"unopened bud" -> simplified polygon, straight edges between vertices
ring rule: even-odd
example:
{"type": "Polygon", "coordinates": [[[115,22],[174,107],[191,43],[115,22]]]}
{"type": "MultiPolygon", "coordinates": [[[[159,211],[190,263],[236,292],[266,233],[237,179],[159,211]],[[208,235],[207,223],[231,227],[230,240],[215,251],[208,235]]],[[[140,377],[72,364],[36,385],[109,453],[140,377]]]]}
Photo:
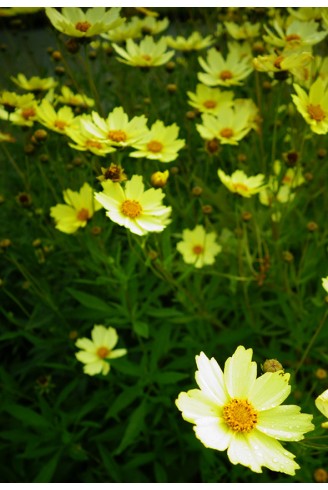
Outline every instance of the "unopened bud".
{"type": "Polygon", "coordinates": [[[201,195],[203,191],[202,187],[198,186],[195,186],[192,190],[192,195],[197,197],[201,195]]]}
{"type": "Polygon", "coordinates": [[[151,180],[151,184],[156,188],[161,188],[165,186],[169,177],[169,171],[167,170],[163,172],[159,171],[158,171],[152,174],[150,180],[151,180]]]}
{"type": "Polygon", "coordinates": [[[318,368],[315,373],[316,378],[321,380],[326,379],[328,374],[326,370],[322,368],[318,368]]]}
{"type": "Polygon", "coordinates": [[[278,360],[274,359],[267,359],[263,364],[262,369],[264,373],[268,372],[272,372],[283,371],[283,367],[281,363],[278,360]]]}
{"type": "Polygon", "coordinates": [[[307,226],[308,231],[313,232],[317,230],[318,228],[318,224],[313,221],[312,221],[308,223],[307,226]]]}
{"type": "Polygon", "coordinates": [[[313,476],[315,481],[319,483],[327,483],[328,481],[328,472],[323,468],[317,468],[314,472],[313,476]]]}

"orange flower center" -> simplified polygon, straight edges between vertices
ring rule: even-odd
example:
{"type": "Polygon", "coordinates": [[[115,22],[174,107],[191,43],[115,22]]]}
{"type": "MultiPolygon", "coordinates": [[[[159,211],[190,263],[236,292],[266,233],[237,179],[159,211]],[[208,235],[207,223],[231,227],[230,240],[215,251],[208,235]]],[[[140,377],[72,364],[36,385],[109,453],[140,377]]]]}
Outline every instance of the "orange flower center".
{"type": "Polygon", "coordinates": [[[219,75],[219,78],[224,81],[229,79],[233,78],[233,75],[231,71],[227,70],[223,70],[219,75]]]}
{"type": "Polygon", "coordinates": [[[220,135],[224,138],[227,138],[228,139],[232,137],[234,133],[234,131],[230,128],[224,128],[220,131],[220,135]]]}
{"type": "Polygon", "coordinates": [[[151,61],[152,59],[152,57],[151,56],[147,54],[143,54],[141,57],[146,61],[151,61]]]}
{"type": "Polygon", "coordinates": [[[217,106],[217,102],[214,100],[207,100],[203,102],[204,107],[205,107],[209,109],[214,108],[217,106]]]}
{"type": "Polygon", "coordinates": [[[112,130],[108,132],[108,138],[116,142],[122,142],[126,141],[127,137],[126,133],[124,131],[120,130],[112,130]]]}
{"type": "Polygon", "coordinates": [[[240,191],[241,192],[248,192],[249,190],[247,185],[241,183],[237,183],[233,185],[235,192],[239,193],[238,192],[240,191]]]}
{"type": "Polygon", "coordinates": [[[121,212],[126,216],[130,218],[135,218],[139,216],[142,212],[142,208],[139,202],[135,200],[126,200],[122,203],[121,208],[121,212]]]}
{"type": "Polygon", "coordinates": [[[163,148],[163,144],[158,141],[154,140],[151,140],[147,145],[147,149],[152,152],[155,153],[160,153],[163,148]]]}
{"type": "Polygon", "coordinates": [[[256,426],[258,419],[258,413],[251,404],[246,400],[238,399],[236,398],[231,400],[228,404],[223,407],[223,418],[228,426],[235,432],[249,432],[256,426]]]}
{"type": "Polygon", "coordinates": [[[104,347],[100,347],[98,348],[96,353],[98,357],[102,359],[106,358],[110,351],[108,348],[104,347]]]}
{"type": "Polygon", "coordinates": [[[204,247],[200,245],[195,245],[192,250],[195,255],[199,255],[203,253],[204,247]]]}
{"type": "Polygon", "coordinates": [[[294,34],[287,35],[285,38],[286,41],[288,42],[295,41],[299,41],[301,40],[301,36],[297,35],[299,34],[297,34],[292,33],[294,34]]]}
{"type": "Polygon", "coordinates": [[[65,121],[57,120],[54,122],[54,126],[60,130],[64,130],[66,126],[68,126],[67,122],[65,121]]]}
{"type": "Polygon", "coordinates": [[[320,105],[317,105],[309,104],[307,107],[308,114],[310,115],[311,119],[320,122],[324,120],[326,116],[325,112],[323,110],[320,105]]]}
{"type": "Polygon", "coordinates": [[[90,219],[89,212],[86,208],[82,208],[77,214],[77,219],[80,221],[88,221],[86,220],[90,219]]]}
{"type": "Polygon", "coordinates": [[[36,114],[36,112],[34,108],[32,107],[28,108],[26,108],[22,110],[22,115],[24,119],[28,120],[30,118],[35,116],[36,114]]]}
{"type": "Polygon", "coordinates": [[[83,32],[87,32],[87,31],[91,26],[91,24],[87,21],[83,21],[85,22],[78,22],[75,24],[75,28],[80,31],[83,32]]]}
{"type": "Polygon", "coordinates": [[[85,146],[91,148],[95,148],[100,149],[102,148],[102,144],[99,142],[95,140],[88,140],[85,142],[85,146]]]}
{"type": "Polygon", "coordinates": [[[283,61],[284,57],[282,56],[278,56],[274,62],[274,67],[278,69],[281,69],[281,62],[283,61]]]}

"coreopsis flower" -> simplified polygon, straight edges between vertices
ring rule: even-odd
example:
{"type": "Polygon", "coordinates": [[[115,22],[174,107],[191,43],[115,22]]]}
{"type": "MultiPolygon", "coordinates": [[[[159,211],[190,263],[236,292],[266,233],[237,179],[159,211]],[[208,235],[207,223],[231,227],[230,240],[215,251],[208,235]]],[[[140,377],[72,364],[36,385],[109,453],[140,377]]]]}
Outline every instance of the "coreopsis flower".
{"type": "Polygon", "coordinates": [[[2,105],[2,108],[0,108],[0,119],[6,120],[16,125],[27,126],[32,126],[36,119],[37,109],[37,103],[34,97],[34,94],[19,95],[15,94],[17,93],[4,91],[0,95],[0,105],[2,105]]]}
{"type": "MultiPolygon", "coordinates": [[[[316,398],[315,403],[316,406],[319,411],[327,418],[328,418],[328,389],[316,398]]],[[[327,422],[324,422],[320,425],[324,428],[328,428],[328,420],[327,422]]],[[[325,288],[328,293],[328,285],[327,283],[327,288],[325,288]]],[[[328,283],[328,278],[326,278],[326,279],[328,283]]]]}
{"type": "Polygon", "coordinates": [[[246,40],[254,38],[258,36],[260,31],[261,24],[259,23],[252,24],[246,21],[241,24],[237,24],[233,22],[225,21],[224,24],[229,35],[233,38],[237,40],[246,40]]]}
{"type": "Polygon", "coordinates": [[[287,450],[279,441],[301,441],[305,433],[313,430],[312,415],[300,413],[300,407],[293,405],[281,405],[290,393],[289,376],[281,371],[265,373],[257,378],[257,365],[252,359],[252,350],[239,346],[231,357],[226,360],[223,372],[214,357],[210,359],[202,352],[196,357],[197,369],[195,376],[199,388],[180,393],[176,401],[177,406],[185,420],[193,424],[196,436],[206,447],[226,452],[231,463],[243,465],[260,474],[263,467],[290,475],[294,475],[299,466],[294,460],[295,456],[287,450]]]}
{"type": "Polygon", "coordinates": [[[328,276],[324,278],[322,278],[322,286],[327,293],[328,293],[328,276]]]}
{"type": "Polygon", "coordinates": [[[287,7],[289,14],[301,21],[318,20],[320,20],[322,16],[322,13],[328,10],[327,8],[317,7],[298,7],[297,9],[289,7],[287,7]]]}
{"type": "Polygon", "coordinates": [[[12,143],[16,142],[16,139],[9,133],[5,133],[1,131],[0,132],[0,142],[8,142],[12,143]]]}
{"type": "Polygon", "coordinates": [[[142,19],[139,19],[139,28],[142,33],[153,36],[162,32],[168,28],[169,24],[169,19],[165,17],[165,18],[161,20],[157,20],[155,17],[149,16],[147,16],[142,19]]]}
{"type": "Polygon", "coordinates": [[[114,43],[113,42],[112,46],[119,56],[117,59],[121,62],[132,66],[145,67],[159,66],[168,62],[174,56],[174,51],[167,51],[167,45],[165,39],[161,38],[157,43],[150,35],[141,40],[139,44],[135,43],[131,38],[126,41],[126,50],[114,43]]]}
{"type": "Polygon", "coordinates": [[[72,141],[68,142],[69,146],[79,151],[88,151],[94,154],[102,157],[107,155],[107,154],[115,152],[117,148],[113,146],[108,142],[107,142],[93,134],[90,131],[86,130],[84,124],[80,123],[82,122],[82,117],[76,117],[73,126],[65,128],[65,133],[72,141]]]}
{"type": "Polygon", "coordinates": [[[195,93],[188,91],[187,94],[189,98],[188,104],[195,108],[200,112],[216,115],[222,107],[222,106],[226,106],[230,107],[233,103],[234,92],[230,91],[222,91],[218,88],[214,88],[201,84],[197,84],[196,91],[195,93]]]}
{"type": "Polygon", "coordinates": [[[113,182],[122,182],[127,180],[127,176],[125,173],[124,169],[119,165],[113,163],[112,162],[108,168],[101,167],[101,171],[103,173],[96,178],[101,182],[105,181],[106,180],[110,180],[113,182]]]}
{"type": "Polygon", "coordinates": [[[140,19],[135,16],[128,21],[116,28],[106,33],[101,34],[101,37],[112,42],[117,43],[123,42],[129,39],[134,39],[140,37],[141,35],[140,19]]]}
{"type": "Polygon", "coordinates": [[[17,95],[17,93],[4,90],[0,92],[0,106],[3,106],[3,109],[10,113],[14,111],[17,108],[21,108],[34,102],[35,101],[34,94],[17,95]]]}
{"type": "Polygon", "coordinates": [[[204,84],[210,86],[218,86],[216,85],[227,86],[242,85],[243,81],[248,77],[253,70],[251,62],[251,57],[246,56],[242,56],[240,51],[236,49],[229,51],[226,60],[214,47],[208,50],[206,61],[200,57],[198,59],[199,63],[206,73],[198,73],[198,79],[204,84]]]}
{"type": "Polygon", "coordinates": [[[20,15],[32,14],[37,12],[43,9],[43,7],[6,7],[4,8],[0,8],[0,17],[10,17],[20,15]]]}
{"type": "Polygon", "coordinates": [[[169,177],[169,171],[167,170],[163,171],[165,172],[158,171],[153,173],[150,178],[151,183],[153,187],[158,188],[163,188],[166,184],[169,177]]]}
{"type": "Polygon", "coordinates": [[[320,134],[326,134],[328,131],[328,95],[327,82],[319,78],[311,85],[308,93],[297,84],[293,85],[298,95],[293,94],[292,97],[294,103],[297,109],[309,125],[311,130],[315,133],[320,134]]]}
{"type": "Polygon", "coordinates": [[[106,32],[119,26],[126,20],[120,17],[120,7],[113,7],[106,11],[105,7],[98,7],[88,8],[85,13],[80,7],[63,7],[61,13],[56,8],[46,7],[45,10],[47,16],[54,27],[59,31],[69,36],[81,38],[84,37],[91,37],[106,32]]]}
{"type": "Polygon", "coordinates": [[[145,158],[165,162],[170,162],[175,160],[178,156],[178,152],[185,144],[185,140],[178,139],[179,127],[174,123],[166,127],[163,122],[158,120],[151,127],[142,139],[136,144],[131,145],[138,151],[131,152],[129,156],[136,158],[145,158]]]}
{"type": "Polygon", "coordinates": [[[140,235],[144,235],[150,232],[161,232],[170,222],[171,207],[167,207],[162,204],[162,201],[165,196],[161,189],[149,189],[145,191],[142,176],[137,175],[133,175],[131,179],[125,182],[124,188],[118,183],[108,180],[102,181],[103,191],[95,194],[95,199],[107,210],[106,215],[114,222],[129,229],[133,233],[140,235]]]}
{"type": "Polygon", "coordinates": [[[33,76],[28,79],[24,74],[20,73],[16,77],[12,76],[11,79],[16,85],[25,90],[33,92],[47,91],[56,87],[58,83],[55,79],[51,77],[45,78],[41,78],[37,76],[33,76]]]}
{"type": "Polygon", "coordinates": [[[313,20],[305,22],[294,20],[283,31],[283,29],[277,20],[273,20],[273,26],[277,34],[274,34],[266,25],[264,27],[268,34],[263,36],[264,41],[278,47],[282,47],[297,48],[307,46],[312,46],[322,41],[327,36],[327,31],[322,31],[318,32],[318,28],[319,26],[317,22],[313,20]]]}
{"type": "Polygon", "coordinates": [[[101,207],[100,203],[94,199],[93,190],[88,183],[84,183],[79,192],[66,189],[63,193],[64,200],[66,204],[58,204],[50,209],[50,215],[55,221],[55,228],[64,233],[71,234],[77,231],[78,228],[85,227],[96,211],[102,208],[101,207]]]}
{"type": "Polygon", "coordinates": [[[215,138],[219,140],[221,144],[238,145],[239,141],[245,137],[252,128],[251,123],[251,112],[248,110],[251,108],[246,105],[242,105],[237,109],[227,106],[222,107],[220,111],[215,116],[211,114],[202,114],[202,124],[197,124],[196,127],[201,137],[207,140],[211,140],[215,138]]]}
{"type": "Polygon", "coordinates": [[[186,38],[182,36],[177,36],[175,39],[171,36],[166,36],[165,38],[168,46],[176,50],[184,51],[188,52],[189,51],[196,51],[204,49],[211,46],[214,42],[214,38],[210,35],[203,38],[201,34],[197,31],[194,31],[190,36],[186,38]]]}
{"type": "Polygon", "coordinates": [[[259,56],[253,59],[253,65],[256,71],[267,72],[270,76],[274,76],[275,73],[287,72],[302,80],[304,79],[304,69],[312,62],[313,58],[312,54],[308,51],[300,50],[292,50],[286,49],[279,53],[276,52],[269,55],[259,56]]]}
{"type": "Polygon", "coordinates": [[[95,104],[94,99],[90,98],[83,94],[77,94],[73,92],[70,88],[66,86],[62,86],[61,90],[61,94],[57,98],[57,102],[66,105],[74,107],[87,108],[92,108],[95,104]]]}
{"type": "Polygon", "coordinates": [[[37,120],[44,126],[54,131],[59,133],[64,134],[68,128],[73,127],[76,123],[74,114],[71,108],[72,107],[64,106],[57,111],[51,103],[47,99],[43,99],[39,106],[37,108],[37,120]]]}
{"type": "Polygon", "coordinates": [[[118,335],[116,329],[112,327],[107,328],[101,325],[95,325],[91,332],[91,340],[87,338],[81,338],[76,341],[75,346],[81,350],[75,354],[77,359],[84,364],[83,369],[84,373],[92,376],[98,374],[108,375],[110,369],[110,364],[108,360],[121,357],[127,354],[127,350],[123,348],[112,350],[118,342],[118,335]]]}
{"type": "Polygon", "coordinates": [[[262,174],[258,174],[255,176],[248,177],[242,170],[237,170],[233,172],[231,176],[226,175],[220,168],[218,171],[218,175],[221,181],[232,193],[236,193],[243,197],[249,198],[253,195],[258,193],[263,190],[265,186],[264,182],[265,176],[262,174]]]}
{"type": "Polygon", "coordinates": [[[216,243],[216,232],[211,232],[207,233],[202,225],[197,225],[193,230],[187,229],[183,230],[182,235],[182,241],[178,242],[176,246],[177,250],[182,254],[184,262],[188,264],[192,264],[197,268],[201,268],[205,265],[212,265],[215,261],[216,255],[221,252],[222,248],[219,244],[216,243]]]}

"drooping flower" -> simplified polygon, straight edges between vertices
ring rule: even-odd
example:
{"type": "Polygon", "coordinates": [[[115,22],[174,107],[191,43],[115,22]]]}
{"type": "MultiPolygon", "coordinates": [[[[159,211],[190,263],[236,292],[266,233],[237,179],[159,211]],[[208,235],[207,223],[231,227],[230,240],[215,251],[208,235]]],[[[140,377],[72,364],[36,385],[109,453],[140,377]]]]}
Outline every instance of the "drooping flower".
{"type": "Polygon", "coordinates": [[[67,129],[74,126],[76,123],[74,114],[71,107],[65,106],[62,107],[57,111],[51,103],[47,99],[43,99],[41,103],[37,108],[37,120],[43,125],[53,131],[63,134],[65,134],[67,129]]]}
{"type": "Polygon", "coordinates": [[[67,35],[80,38],[85,37],[91,37],[108,31],[116,28],[123,23],[125,19],[120,17],[120,7],[113,7],[106,11],[105,7],[96,7],[88,8],[85,13],[80,7],[63,7],[61,13],[56,8],[46,7],[45,10],[47,16],[54,27],[59,31],[67,35]]]}
{"type": "Polygon", "coordinates": [[[232,91],[222,91],[218,88],[214,88],[201,84],[197,84],[196,91],[195,93],[188,91],[187,94],[189,98],[188,103],[202,113],[214,114],[214,115],[218,113],[222,107],[229,107],[233,104],[233,100],[234,94],[232,91]]]}
{"type": "Polygon", "coordinates": [[[275,471],[293,475],[300,466],[292,460],[296,457],[284,448],[279,441],[298,441],[304,439],[304,433],[313,430],[312,415],[300,413],[300,407],[293,405],[281,405],[290,393],[289,376],[281,371],[266,373],[257,378],[257,365],[252,359],[252,350],[239,346],[231,357],[227,359],[223,372],[214,358],[210,359],[202,352],[196,357],[197,369],[195,377],[199,388],[180,393],[176,403],[184,419],[193,424],[196,436],[206,447],[222,451],[227,450],[228,457],[232,464],[241,464],[258,473],[262,472],[263,466],[275,471]]]}
{"type": "Polygon", "coordinates": [[[28,79],[24,74],[20,73],[16,77],[12,76],[11,79],[16,85],[25,90],[33,92],[46,91],[56,87],[58,83],[55,79],[51,77],[45,78],[41,78],[37,76],[33,76],[28,79]]]}
{"type": "Polygon", "coordinates": [[[131,38],[126,41],[126,50],[114,43],[113,42],[112,46],[119,56],[117,59],[121,62],[132,66],[147,67],[159,66],[168,62],[174,54],[174,51],[167,51],[167,44],[163,36],[157,43],[150,35],[141,40],[140,44],[135,43],[131,38]]]}
{"type": "Polygon", "coordinates": [[[233,172],[231,176],[226,175],[220,168],[218,171],[218,175],[221,181],[232,193],[236,193],[243,197],[249,198],[253,195],[258,193],[265,188],[265,184],[263,184],[265,177],[263,174],[258,174],[255,176],[247,177],[244,171],[240,170],[233,172]]]}
{"type": "Polygon", "coordinates": [[[101,325],[95,325],[91,332],[91,340],[87,338],[81,338],[76,341],[75,345],[81,350],[75,354],[77,359],[84,364],[83,369],[84,373],[92,376],[98,374],[108,375],[110,369],[110,364],[107,360],[118,358],[127,354],[127,350],[123,348],[113,350],[118,341],[118,335],[116,330],[112,327],[107,328],[101,325]]]}
{"type": "Polygon", "coordinates": [[[94,213],[102,207],[99,202],[94,199],[93,190],[88,183],[84,183],[79,192],[73,191],[69,189],[65,190],[63,193],[64,200],[66,204],[58,204],[50,209],[50,215],[55,221],[55,227],[60,231],[69,234],[76,232],[78,228],[85,227],[88,222],[92,217],[94,213]]]}
{"type": "Polygon", "coordinates": [[[95,193],[95,199],[107,210],[106,215],[114,222],[129,229],[133,233],[140,235],[144,235],[150,232],[161,232],[170,222],[171,207],[167,207],[162,204],[163,199],[165,195],[161,189],[149,189],[145,191],[142,177],[138,175],[133,175],[131,179],[125,182],[124,189],[119,182],[118,184],[109,180],[102,181],[103,192],[95,193]]]}
{"type": "Polygon", "coordinates": [[[311,130],[315,133],[320,134],[326,134],[328,131],[328,89],[327,82],[321,78],[319,78],[311,85],[308,93],[298,85],[294,83],[294,88],[298,94],[292,94],[293,101],[297,109],[309,125],[311,130]]]}
{"type": "Polygon", "coordinates": [[[162,32],[168,28],[169,24],[169,19],[166,17],[160,20],[158,20],[154,17],[150,16],[147,16],[142,19],[139,19],[139,28],[141,33],[153,36],[162,32]]]}
{"type": "MultiPolygon", "coordinates": [[[[316,406],[319,411],[327,418],[328,418],[328,389],[316,398],[315,403],[316,406]]],[[[324,428],[328,428],[328,420],[327,422],[324,422],[320,425],[324,428]]],[[[325,288],[328,293],[328,277],[324,279],[327,281],[327,288],[325,288]]]]}
{"type": "Polygon", "coordinates": [[[188,52],[189,51],[196,51],[204,49],[210,46],[214,43],[214,38],[210,35],[203,38],[199,32],[194,31],[190,36],[186,38],[182,36],[177,36],[175,39],[171,36],[166,36],[165,38],[168,46],[176,50],[184,51],[188,52]]]}
{"type": "Polygon", "coordinates": [[[210,265],[214,263],[216,255],[222,251],[222,247],[216,243],[216,232],[211,232],[207,233],[202,225],[197,225],[193,230],[187,229],[183,230],[182,237],[184,239],[176,244],[177,249],[183,256],[184,263],[192,264],[197,268],[201,268],[205,265],[210,265]]]}

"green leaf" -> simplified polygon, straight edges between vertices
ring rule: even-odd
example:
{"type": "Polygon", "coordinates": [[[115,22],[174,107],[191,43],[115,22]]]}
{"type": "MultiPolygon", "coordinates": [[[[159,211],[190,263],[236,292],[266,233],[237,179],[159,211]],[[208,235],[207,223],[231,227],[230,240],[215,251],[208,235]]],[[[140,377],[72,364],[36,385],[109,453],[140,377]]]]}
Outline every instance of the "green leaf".
{"type": "Polygon", "coordinates": [[[42,468],[34,480],[33,483],[51,483],[51,480],[55,472],[61,453],[61,451],[60,451],[54,455],[52,459],[49,460],[46,464],[42,466],[42,468]]]}
{"type": "Polygon", "coordinates": [[[40,415],[31,409],[17,405],[10,404],[4,409],[9,412],[11,416],[21,421],[27,425],[34,426],[39,429],[42,430],[45,428],[49,429],[50,423],[46,420],[40,415]]]}
{"type": "Polygon", "coordinates": [[[84,306],[88,307],[89,309],[93,309],[108,314],[112,313],[112,307],[105,302],[97,297],[74,289],[68,288],[66,290],[80,303],[84,306]]]}
{"type": "Polygon", "coordinates": [[[147,401],[143,400],[139,406],[133,413],[130,418],[126,429],[120,444],[114,454],[117,455],[121,454],[126,448],[136,440],[139,434],[142,430],[144,426],[144,420],[148,410],[147,401]]]}
{"type": "Polygon", "coordinates": [[[123,392],[117,397],[111,405],[105,416],[106,419],[117,416],[123,409],[127,407],[139,396],[141,392],[141,388],[137,385],[131,387],[125,388],[123,392]]]}
{"type": "Polygon", "coordinates": [[[173,384],[183,379],[185,379],[190,375],[185,373],[175,372],[171,371],[173,372],[170,372],[156,373],[153,379],[158,383],[161,384],[173,384]]]}
{"type": "Polygon", "coordinates": [[[101,444],[98,444],[97,446],[102,460],[105,468],[107,472],[110,477],[113,481],[121,484],[122,480],[120,476],[119,467],[112,456],[106,448],[106,447],[101,444]]]}
{"type": "Polygon", "coordinates": [[[142,337],[147,338],[149,337],[149,326],[147,323],[140,321],[137,321],[133,322],[133,329],[135,333],[142,337]]]}

